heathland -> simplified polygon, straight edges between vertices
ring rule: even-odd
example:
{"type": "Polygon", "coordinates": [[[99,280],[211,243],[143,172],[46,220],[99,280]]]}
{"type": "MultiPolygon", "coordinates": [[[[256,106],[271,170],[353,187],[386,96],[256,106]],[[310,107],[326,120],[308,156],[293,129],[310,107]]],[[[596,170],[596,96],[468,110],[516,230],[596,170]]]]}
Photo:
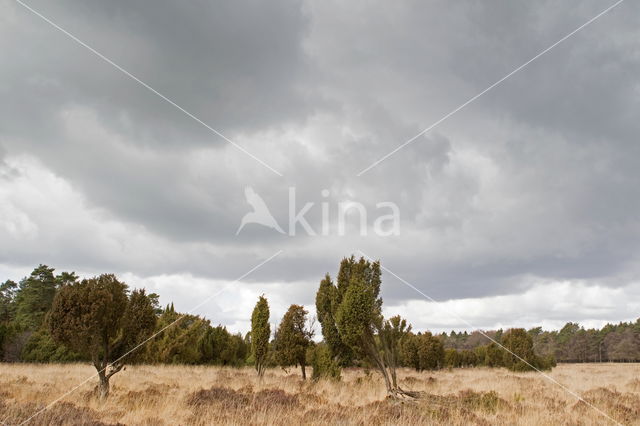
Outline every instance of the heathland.
{"type": "MultiPolygon", "coordinates": [[[[97,399],[93,389],[97,382],[95,377],[31,420],[30,425],[71,424],[184,425],[228,424],[459,424],[549,425],[554,424],[587,425],[615,424],[586,403],[590,403],[621,424],[640,424],[640,363],[592,363],[588,364],[560,364],[548,375],[580,395],[586,404],[536,372],[512,372],[502,368],[462,368],[419,372],[404,368],[399,370],[399,380],[402,385],[424,393],[425,397],[415,401],[403,402],[388,398],[380,375],[361,369],[345,369],[339,382],[327,379],[302,381],[298,370],[286,372],[278,368],[268,368],[261,380],[253,369],[206,366],[168,366],[132,365],[113,377],[110,397],[106,400],[97,399]]],[[[15,364],[0,364],[0,421],[6,424],[18,424],[95,373],[93,366],[86,364],[15,364]]]]}
{"type": "Polygon", "coordinates": [[[180,313],[170,304],[161,309],[158,295],[131,288],[111,273],[81,280],[73,273],[54,274],[53,268],[42,265],[18,283],[9,280],[0,285],[0,359],[11,362],[0,365],[0,423],[8,424],[34,423],[39,424],[249,424],[312,423],[369,424],[567,424],[638,423],[640,383],[638,364],[627,362],[618,364],[600,361],[637,361],[640,357],[640,321],[606,325],[601,329],[585,329],[572,322],[553,332],[538,328],[432,334],[426,330],[413,331],[409,318],[383,316],[381,263],[352,257],[342,259],[335,279],[326,273],[315,292],[315,313],[294,302],[281,319],[272,317],[266,295],[260,296],[250,316],[251,330],[234,334],[202,317],[180,313]],[[557,360],[577,362],[556,366],[557,360]]]}

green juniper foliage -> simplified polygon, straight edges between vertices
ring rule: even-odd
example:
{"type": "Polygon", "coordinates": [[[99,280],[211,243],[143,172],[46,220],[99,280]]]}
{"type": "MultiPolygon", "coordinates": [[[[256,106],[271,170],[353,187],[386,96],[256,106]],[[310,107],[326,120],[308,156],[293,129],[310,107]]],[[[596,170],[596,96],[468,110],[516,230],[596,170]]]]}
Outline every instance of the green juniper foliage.
{"type": "Polygon", "coordinates": [[[323,327],[323,333],[329,332],[331,340],[327,342],[333,356],[345,363],[354,358],[377,369],[383,377],[388,391],[393,396],[410,394],[401,389],[397,384],[396,369],[399,364],[398,347],[401,341],[409,331],[406,322],[397,317],[385,321],[382,315],[382,299],[379,295],[381,283],[381,272],[379,262],[370,262],[363,258],[357,260],[352,256],[341,261],[336,287],[331,282],[330,277],[326,276],[321,285],[316,297],[316,306],[323,308],[323,312],[318,312],[318,316],[323,327]],[[326,303],[326,298],[330,298],[330,303],[326,303]]]}
{"type": "Polygon", "coordinates": [[[266,365],[269,346],[269,340],[271,332],[269,321],[269,308],[267,300],[264,296],[260,296],[258,301],[253,311],[251,319],[251,344],[255,367],[258,374],[262,378],[266,365]]]}
{"type": "Polygon", "coordinates": [[[306,379],[306,356],[307,350],[311,343],[312,331],[308,329],[306,325],[308,312],[301,305],[291,305],[285,314],[282,321],[277,329],[274,341],[275,357],[276,361],[280,366],[285,367],[296,365],[300,365],[303,380],[306,379]]]}
{"type": "Polygon", "coordinates": [[[138,351],[128,354],[128,352],[153,332],[156,319],[151,302],[143,290],[135,290],[129,296],[127,285],[121,282],[113,274],[104,274],[97,277],[63,285],[55,296],[48,318],[49,331],[56,341],[89,358],[98,372],[100,397],[105,398],[109,395],[109,379],[123,368],[125,362],[135,359],[143,353],[138,351]]]}

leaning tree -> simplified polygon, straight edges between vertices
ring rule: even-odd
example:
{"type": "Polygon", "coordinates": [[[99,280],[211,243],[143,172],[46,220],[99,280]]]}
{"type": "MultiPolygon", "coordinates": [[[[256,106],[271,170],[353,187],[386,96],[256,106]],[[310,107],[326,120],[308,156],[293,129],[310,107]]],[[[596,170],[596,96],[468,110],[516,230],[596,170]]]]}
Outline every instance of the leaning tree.
{"type": "Polygon", "coordinates": [[[385,320],[382,314],[382,299],[379,295],[381,282],[380,262],[370,262],[362,258],[358,261],[352,256],[341,261],[337,284],[333,285],[328,274],[324,279],[316,296],[316,305],[324,336],[333,354],[338,357],[352,357],[368,361],[380,372],[385,382],[388,394],[395,398],[418,397],[417,393],[401,389],[397,382],[396,371],[398,364],[400,342],[410,329],[404,320],[397,317],[385,320]]]}
{"type": "Polygon", "coordinates": [[[109,395],[109,379],[124,367],[125,361],[132,362],[140,352],[133,351],[152,334],[155,326],[156,318],[152,301],[143,290],[135,290],[129,295],[126,284],[121,282],[113,274],[103,274],[98,277],[87,279],[61,286],[54,298],[48,321],[49,329],[54,339],[75,351],[91,359],[99,377],[99,395],[103,399],[109,395]]]}

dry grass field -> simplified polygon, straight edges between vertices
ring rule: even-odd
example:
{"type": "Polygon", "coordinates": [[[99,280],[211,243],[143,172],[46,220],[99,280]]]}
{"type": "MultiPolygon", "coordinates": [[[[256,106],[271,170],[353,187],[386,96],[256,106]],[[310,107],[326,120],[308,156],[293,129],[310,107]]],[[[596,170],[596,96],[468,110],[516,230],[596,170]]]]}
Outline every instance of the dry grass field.
{"type": "MultiPolygon", "coordinates": [[[[109,400],[103,404],[92,396],[93,380],[29,422],[38,425],[61,424],[194,425],[217,424],[428,424],[589,425],[613,423],[536,373],[512,373],[503,369],[493,370],[481,368],[419,373],[411,370],[401,370],[402,387],[426,392],[424,398],[418,402],[401,403],[385,399],[384,385],[376,372],[369,374],[362,370],[345,371],[341,382],[303,382],[296,371],[268,370],[261,381],[250,368],[239,369],[199,366],[129,366],[126,370],[114,376],[109,400]]],[[[88,365],[52,365],[0,364],[0,422],[16,425],[96,371],[88,365]]],[[[550,375],[623,424],[640,424],[640,364],[575,364],[557,366],[550,375]]]]}

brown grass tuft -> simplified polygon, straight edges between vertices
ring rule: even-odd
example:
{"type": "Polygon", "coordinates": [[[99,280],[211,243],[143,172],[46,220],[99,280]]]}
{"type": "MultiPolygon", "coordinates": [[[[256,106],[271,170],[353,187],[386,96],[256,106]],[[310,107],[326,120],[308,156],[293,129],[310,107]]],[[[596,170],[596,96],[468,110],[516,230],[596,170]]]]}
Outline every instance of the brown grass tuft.
{"type": "Polygon", "coordinates": [[[640,391],[640,379],[636,378],[633,379],[627,382],[627,387],[628,387],[633,391],[640,391]]]}
{"type": "MultiPolygon", "coordinates": [[[[86,407],[80,407],[68,402],[59,402],[32,419],[29,423],[30,425],[41,426],[56,425],[65,426],[70,425],[99,426],[120,425],[120,423],[106,423],[99,420],[99,414],[95,411],[86,407]]],[[[18,424],[22,422],[44,407],[44,405],[30,403],[22,404],[14,403],[8,404],[4,401],[0,401],[0,420],[4,424],[18,424]]]]}
{"type": "Polygon", "coordinates": [[[257,408],[266,407],[278,409],[283,408],[297,408],[299,405],[298,395],[288,394],[281,389],[265,389],[258,392],[254,395],[253,405],[257,408]]]}
{"type": "MultiPolygon", "coordinates": [[[[636,394],[626,393],[621,393],[617,391],[602,387],[587,391],[582,396],[584,400],[604,411],[616,420],[625,424],[629,424],[636,422],[640,419],[640,396],[636,394]]],[[[573,407],[581,412],[586,409],[590,409],[586,404],[581,401],[573,407]]]]}
{"type": "Polygon", "coordinates": [[[213,387],[207,390],[203,389],[192,393],[186,398],[186,404],[192,407],[200,408],[216,404],[221,406],[225,409],[236,409],[245,407],[250,403],[250,398],[246,395],[232,389],[219,387],[213,387]]]}

